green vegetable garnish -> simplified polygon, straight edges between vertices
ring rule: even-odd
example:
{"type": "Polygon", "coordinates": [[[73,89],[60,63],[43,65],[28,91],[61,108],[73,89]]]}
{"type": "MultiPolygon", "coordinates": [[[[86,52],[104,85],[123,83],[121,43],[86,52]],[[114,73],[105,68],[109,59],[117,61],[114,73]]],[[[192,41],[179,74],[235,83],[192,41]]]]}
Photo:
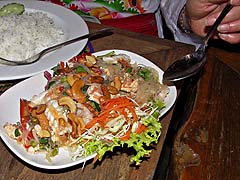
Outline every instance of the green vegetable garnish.
{"type": "Polygon", "coordinates": [[[64,77],[61,77],[61,83],[67,82],[65,81],[67,80],[66,76],[62,76],[64,77]]]}
{"type": "Polygon", "coordinates": [[[20,136],[20,133],[18,128],[16,129],[15,129],[14,133],[15,137],[16,137],[20,136]]]}
{"type": "Polygon", "coordinates": [[[81,90],[85,95],[87,91],[87,90],[89,86],[90,85],[84,85],[81,89],[81,90]]]}
{"type": "Polygon", "coordinates": [[[48,138],[40,138],[39,142],[41,142],[39,143],[45,145],[48,144],[48,138]]]}
{"type": "Polygon", "coordinates": [[[136,154],[131,158],[131,162],[136,163],[134,164],[139,165],[141,162],[143,157],[148,156],[150,155],[151,149],[146,146],[150,146],[153,143],[157,143],[161,126],[161,125],[158,120],[152,116],[149,116],[142,119],[143,123],[149,128],[142,133],[141,134],[131,133],[130,138],[129,140],[125,141],[115,138],[113,138],[111,144],[108,143],[110,142],[99,141],[98,139],[94,139],[88,142],[85,147],[86,151],[86,155],[90,155],[94,153],[94,152],[98,152],[99,160],[101,160],[106,152],[109,151],[113,151],[114,147],[122,147],[127,146],[128,148],[132,148],[135,150],[136,154]]]}
{"type": "Polygon", "coordinates": [[[48,89],[53,86],[56,82],[57,81],[52,81],[50,82],[49,83],[47,89],[48,89]]]}
{"type": "Polygon", "coordinates": [[[51,69],[53,72],[53,76],[56,76],[58,74],[58,70],[60,67],[60,65],[58,64],[52,68],[51,69]]]}
{"type": "Polygon", "coordinates": [[[96,110],[99,112],[101,111],[100,105],[96,102],[94,101],[90,101],[90,105],[96,110]]]}
{"type": "Polygon", "coordinates": [[[36,147],[37,145],[36,141],[32,140],[30,143],[30,144],[32,147],[36,147]]]}
{"type": "Polygon", "coordinates": [[[10,14],[18,15],[22,14],[25,10],[24,6],[23,4],[15,3],[9,3],[11,4],[4,5],[0,10],[0,17],[2,16],[6,16],[10,14]]]}
{"type": "Polygon", "coordinates": [[[127,68],[125,72],[129,74],[132,72],[132,68],[127,68]]]}
{"type": "Polygon", "coordinates": [[[109,53],[99,56],[96,57],[102,59],[104,57],[110,57],[115,55],[115,52],[113,51],[109,52],[109,53]]]}
{"type": "Polygon", "coordinates": [[[58,155],[58,149],[56,148],[54,148],[51,152],[50,156],[53,157],[57,155],[58,155]]]}
{"type": "Polygon", "coordinates": [[[78,66],[76,69],[76,72],[79,73],[83,72],[87,72],[82,66],[78,66]]]}
{"type": "Polygon", "coordinates": [[[142,68],[136,73],[145,80],[146,80],[146,81],[151,79],[151,71],[149,69],[145,68],[142,68]]]}

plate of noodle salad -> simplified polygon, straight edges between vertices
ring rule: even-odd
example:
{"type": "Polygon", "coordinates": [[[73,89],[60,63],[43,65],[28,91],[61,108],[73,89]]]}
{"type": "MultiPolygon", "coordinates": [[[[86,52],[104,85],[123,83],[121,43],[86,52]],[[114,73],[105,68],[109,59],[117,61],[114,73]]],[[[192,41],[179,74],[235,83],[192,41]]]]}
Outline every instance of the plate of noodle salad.
{"type": "Polygon", "coordinates": [[[94,158],[94,162],[103,160],[106,153],[116,150],[115,147],[132,149],[132,154],[130,160],[131,164],[140,165],[144,158],[151,155],[152,145],[158,143],[161,132],[161,124],[160,119],[173,105],[177,96],[177,92],[175,86],[168,86],[161,83],[163,71],[154,64],[145,58],[132,52],[121,50],[108,50],[92,53],[85,52],[65,62],[60,62],[54,67],[40,74],[27,79],[12,87],[0,96],[0,134],[3,141],[19,158],[32,165],[40,168],[49,169],[58,169],[65,168],[83,163],[94,158]]]}

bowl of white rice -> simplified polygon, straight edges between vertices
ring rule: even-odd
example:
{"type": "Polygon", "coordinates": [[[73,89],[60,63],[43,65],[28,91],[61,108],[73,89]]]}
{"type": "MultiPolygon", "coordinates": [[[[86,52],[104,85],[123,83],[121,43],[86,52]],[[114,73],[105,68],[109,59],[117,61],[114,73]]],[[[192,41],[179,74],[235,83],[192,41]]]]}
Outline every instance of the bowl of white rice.
{"type": "Polygon", "coordinates": [[[61,27],[57,27],[52,18],[50,18],[46,13],[35,11],[37,12],[27,12],[20,15],[9,15],[0,17],[0,40],[1,44],[0,49],[0,57],[11,60],[20,61],[28,58],[36,54],[42,50],[48,47],[52,46],[65,40],[66,40],[63,29],[61,27]]]}
{"type": "MultiPolygon", "coordinates": [[[[0,49],[0,57],[7,59],[20,61],[32,56],[37,53],[46,48],[57,44],[89,33],[89,30],[87,25],[83,18],[74,12],[62,6],[45,1],[25,0],[0,0],[0,7],[12,3],[16,3],[23,4],[25,9],[24,13],[20,15],[9,15],[0,17],[0,40],[1,44],[0,49]]],[[[80,53],[85,47],[89,39],[85,39],[80,41],[70,44],[47,54],[42,57],[39,61],[32,64],[16,66],[13,66],[0,63],[0,81],[13,80],[29,77],[50,69],[61,61],[66,61],[80,53]]]]}

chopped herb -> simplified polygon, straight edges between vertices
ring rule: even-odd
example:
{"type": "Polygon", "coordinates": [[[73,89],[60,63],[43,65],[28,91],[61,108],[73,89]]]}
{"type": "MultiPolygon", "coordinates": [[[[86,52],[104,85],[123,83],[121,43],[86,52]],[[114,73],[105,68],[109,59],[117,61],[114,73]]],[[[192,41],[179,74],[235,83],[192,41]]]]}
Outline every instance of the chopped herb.
{"type": "Polygon", "coordinates": [[[146,80],[146,81],[151,79],[151,71],[149,69],[145,68],[142,68],[136,73],[145,80],[146,80]]]}
{"type": "Polygon", "coordinates": [[[129,74],[133,73],[132,72],[132,68],[127,68],[125,72],[129,74]]]}
{"type": "Polygon", "coordinates": [[[30,144],[32,147],[36,147],[37,145],[36,141],[32,140],[30,143],[30,144]]]}
{"type": "Polygon", "coordinates": [[[96,110],[99,112],[101,111],[100,105],[96,102],[94,101],[90,101],[90,105],[96,110]]]}
{"type": "Polygon", "coordinates": [[[109,53],[99,56],[96,57],[102,59],[104,57],[110,57],[115,55],[115,52],[113,51],[109,52],[109,53]]]}
{"type": "Polygon", "coordinates": [[[50,69],[53,71],[53,76],[54,76],[58,74],[58,70],[60,66],[59,64],[54,67],[50,69]]]}
{"type": "Polygon", "coordinates": [[[79,73],[83,72],[87,72],[82,66],[78,66],[76,69],[76,72],[79,73]]]}
{"type": "Polygon", "coordinates": [[[50,156],[53,157],[57,155],[58,155],[58,149],[56,148],[54,148],[51,152],[50,156]]]}
{"type": "Polygon", "coordinates": [[[39,143],[45,145],[48,144],[48,138],[40,138],[39,142],[41,142],[39,143]]]}
{"type": "Polygon", "coordinates": [[[65,81],[67,80],[66,76],[63,76],[61,79],[61,83],[67,82],[65,81]]]}
{"type": "Polygon", "coordinates": [[[49,82],[47,89],[48,89],[56,83],[56,81],[53,81],[49,82]]]}
{"type": "Polygon", "coordinates": [[[84,85],[81,89],[81,91],[85,94],[86,93],[89,86],[90,85],[84,85]]]}
{"type": "Polygon", "coordinates": [[[15,136],[16,137],[20,136],[20,133],[18,128],[14,130],[16,131],[14,132],[15,136]]]}

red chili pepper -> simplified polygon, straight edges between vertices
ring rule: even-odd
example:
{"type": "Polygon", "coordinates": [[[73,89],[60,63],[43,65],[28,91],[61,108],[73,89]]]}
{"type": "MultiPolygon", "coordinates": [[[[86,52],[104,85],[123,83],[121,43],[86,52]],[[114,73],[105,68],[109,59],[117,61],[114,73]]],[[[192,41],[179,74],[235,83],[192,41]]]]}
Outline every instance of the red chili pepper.
{"type": "Polygon", "coordinates": [[[33,139],[32,129],[28,134],[27,138],[30,142],[31,139],[33,139]]]}
{"type": "Polygon", "coordinates": [[[20,99],[20,117],[26,116],[27,114],[26,109],[27,111],[26,106],[26,100],[22,99],[20,99]]]}
{"type": "Polygon", "coordinates": [[[78,56],[76,56],[72,58],[68,61],[74,63],[78,62],[78,56]]]}
{"type": "Polygon", "coordinates": [[[60,74],[65,74],[71,72],[71,69],[66,62],[66,65],[64,62],[60,62],[59,67],[58,71],[57,69],[59,75],[60,74]]]}
{"type": "Polygon", "coordinates": [[[24,146],[26,149],[30,148],[31,145],[29,144],[24,144],[24,146]]]}
{"type": "Polygon", "coordinates": [[[74,4],[71,4],[69,8],[70,10],[74,11],[78,10],[78,6],[74,4]]]}
{"type": "Polygon", "coordinates": [[[67,62],[64,69],[65,73],[70,73],[71,72],[71,68],[69,66],[67,62]]]}
{"type": "Polygon", "coordinates": [[[31,146],[30,143],[33,138],[34,138],[32,133],[32,129],[29,133],[28,131],[28,134],[25,140],[24,147],[27,149],[31,146]]]}
{"type": "Polygon", "coordinates": [[[91,67],[90,69],[95,73],[99,75],[102,75],[103,72],[102,71],[99,67],[91,67]]]}
{"type": "Polygon", "coordinates": [[[129,68],[130,66],[129,62],[125,61],[127,60],[121,59],[117,61],[125,67],[125,68],[129,68]]]}
{"type": "Polygon", "coordinates": [[[63,85],[59,87],[59,91],[62,92],[64,91],[64,86],[63,85]]]}
{"type": "Polygon", "coordinates": [[[64,62],[61,61],[60,64],[60,69],[64,69],[65,66],[64,62]]]}
{"type": "Polygon", "coordinates": [[[90,52],[86,52],[81,54],[77,56],[76,56],[69,60],[69,62],[74,62],[72,63],[77,62],[79,62],[84,64],[85,61],[86,63],[86,58],[87,54],[89,56],[91,56],[91,53],[90,52]]]}
{"type": "Polygon", "coordinates": [[[77,62],[81,63],[82,64],[86,63],[86,54],[84,53],[78,56],[77,57],[77,62]]]}
{"type": "Polygon", "coordinates": [[[22,125],[23,128],[26,129],[26,125],[30,118],[29,115],[29,111],[28,104],[27,100],[21,99],[20,100],[20,121],[22,125]]]}

